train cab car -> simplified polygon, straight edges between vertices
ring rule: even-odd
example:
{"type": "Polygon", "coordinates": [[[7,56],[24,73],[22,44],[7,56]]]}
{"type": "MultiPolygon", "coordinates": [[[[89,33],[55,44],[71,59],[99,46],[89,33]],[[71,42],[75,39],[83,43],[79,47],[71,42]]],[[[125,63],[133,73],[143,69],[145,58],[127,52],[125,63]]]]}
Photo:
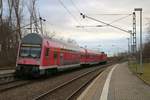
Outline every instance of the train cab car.
{"type": "Polygon", "coordinates": [[[30,75],[35,77],[46,74],[50,74],[59,70],[81,65],[80,64],[80,48],[69,43],[66,43],[58,40],[52,39],[50,39],[46,37],[44,37],[39,34],[34,33],[30,33],[23,38],[21,42],[17,59],[16,74],[19,75],[30,75]]]}
{"type": "Polygon", "coordinates": [[[43,40],[41,36],[37,34],[36,35],[33,33],[31,34],[29,34],[23,38],[20,44],[19,50],[18,53],[16,70],[16,74],[19,75],[32,75],[30,74],[35,73],[39,74],[39,67],[41,63],[41,58],[42,54],[41,56],[42,48],[42,42],[43,40]]]}

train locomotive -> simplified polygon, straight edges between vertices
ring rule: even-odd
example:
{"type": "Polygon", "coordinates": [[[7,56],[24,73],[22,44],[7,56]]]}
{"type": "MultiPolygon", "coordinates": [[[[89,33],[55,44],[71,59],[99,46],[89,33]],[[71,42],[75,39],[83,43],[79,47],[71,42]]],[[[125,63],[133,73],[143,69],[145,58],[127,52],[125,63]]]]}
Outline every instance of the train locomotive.
{"type": "Polygon", "coordinates": [[[98,52],[86,49],[87,48],[82,48],[78,46],[71,43],[67,43],[63,41],[59,40],[53,39],[48,38],[36,33],[32,33],[28,34],[22,38],[18,51],[18,54],[16,64],[16,75],[19,76],[25,75],[29,76],[38,77],[42,75],[48,75],[56,72],[59,71],[70,68],[79,67],[82,65],[86,65],[102,63],[106,63],[107,61],[107,55],[103,52],[98,52]]]}

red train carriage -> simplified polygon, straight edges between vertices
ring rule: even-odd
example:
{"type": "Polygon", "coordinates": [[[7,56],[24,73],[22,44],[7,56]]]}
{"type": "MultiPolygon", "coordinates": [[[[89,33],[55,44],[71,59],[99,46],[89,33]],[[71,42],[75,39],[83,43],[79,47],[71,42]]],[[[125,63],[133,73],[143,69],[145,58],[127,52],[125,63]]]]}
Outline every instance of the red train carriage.
{"type": "Polygon", "coordinates": [[[101,63],[106,62],[107,58],[106,60],[107,56],[107,55],[102,52],[103,53],[99,52],[98,52],[86,49],[83,49],[82,51],[81,60],[81,64],[86,65],[97,64],[101,63]],[[83,53],[83,51],[84,51],[84,52],[83,53]]]}
{"type": "Polygon", "coordinates": [[[26,35],[22,40],[22,41],[20,45],[17,61],[16,74],[19,75],[26,75],[37,76],[46,74],[50,74],[59,70],[66,69],[66,68],[79,67],[81,63],[82,64],[94,64],[107,61],[107,56],[106,54],[93,51],[85,49],[75,45],[61,41],[47,38],[35,33],[33,33],[26,35]]]}
{"type": "Polygon", "coordinates": [[[33,33],[26,35],[22,40],[20,47],[17,63],[16,73],[19,74],[35,75],[39,75],[51,73],[54,71],[56,71],[59,69],[78,66],[80,65],[80,48],[71,44],[62,42],[61,41],[49,39],[41,36],[41,35],[33,33]]]}
{"type": "Polygon", "coordinates": [[[86,65],[86,61],[87,63],[86,58],[86,49],[85,48],[81,48],[80,53],[80,64],[82,65],[86,65]]]}
{"type": "Polygon", "coordinates": [[[102,64],[106,64],[108,59],[107,58],[107,54],[106,54],[103,52],[102,51],[101,58],[101,62],[100,63],[102,64]]]}

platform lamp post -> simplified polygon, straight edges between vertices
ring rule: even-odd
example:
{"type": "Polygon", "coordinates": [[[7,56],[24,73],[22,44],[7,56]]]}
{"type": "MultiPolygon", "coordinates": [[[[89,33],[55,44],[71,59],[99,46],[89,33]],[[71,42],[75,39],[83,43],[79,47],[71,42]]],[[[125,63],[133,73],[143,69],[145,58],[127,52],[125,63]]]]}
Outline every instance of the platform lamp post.
{"type": "Polygon", "coordinates": [[[140,13],[140,69],[139,74],[143,74],[142,59],[143,61],[142,56],[142,8],[135,8],[134,11],[139,11],[140,13]]]}

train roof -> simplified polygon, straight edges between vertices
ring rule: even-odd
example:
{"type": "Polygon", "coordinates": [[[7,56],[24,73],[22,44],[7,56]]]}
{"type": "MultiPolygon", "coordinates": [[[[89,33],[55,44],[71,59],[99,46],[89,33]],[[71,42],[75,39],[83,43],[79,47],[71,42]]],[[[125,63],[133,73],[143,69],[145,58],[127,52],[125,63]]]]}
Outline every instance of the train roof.
{"type": "Polygon", "coordinates": [[[87,53],[98,54],[102,54],[102,53],[97,51],[91,50],[84,48],[82,48],[75,44],[66,42],[66,41],[56,39],[47,37],[48,36],[43,36],[37,33],[30,33],[28,34],[22,38],[22,43],[27,44],[38,44],[42,45],[43,41],[48,41],[51,45],[51,46],[55,47],[59,47],[59,48],[71,50],[78,51],[83,52],[81,53],[85,52],[86,49],[87,53]]]}
{"type": "Polygon", "coordinates": [[[29,33],[31,34],[28,34],[22,38],[22,43],[29,44],[42,44],[42,41],[43,39],[40,34],[33,33],[29,33]]]}
{"type": "Polygon", "coordinates": [[[65,41],[52,38],[46,37],[48,36],[43,36],[37,33],[30,33],[28,34],[22,38],[22,43],[27,44],[42,44],[44,40],[45,41],[48,41],[51,45],[55,47],[59,47],[65,49],[73,50],[78,51],[82,50],[81,49],[78,45],[72,43],[68,43],[65,41]]]}
{"type": "MultiPolygon", "coordinates": [[[[80,51],[81,49],[78,45],[70,43],[68,43],[62,40],[58,40],[53,38],[54,39],[48,39],[51,44],[51,46],[55,47],[59,47],[63,49],[73,50],[76,51],[80,51]]],[[[46,38],[45,40],[47,40],[46,38]]]]}
{"type": "Polygon", "coordinates": [[[101,54],[103,53],[93,50],[87,49],[87,53],[97,54],[101,54]]]}

